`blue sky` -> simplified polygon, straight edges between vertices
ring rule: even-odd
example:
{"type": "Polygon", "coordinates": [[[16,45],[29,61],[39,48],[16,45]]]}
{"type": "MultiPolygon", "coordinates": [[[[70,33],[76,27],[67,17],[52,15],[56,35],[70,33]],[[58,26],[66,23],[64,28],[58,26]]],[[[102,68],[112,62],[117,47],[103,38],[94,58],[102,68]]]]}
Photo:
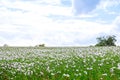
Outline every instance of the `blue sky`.
{"type": "Polygon", "coordinates": [[[9,44],[7,45],[14,46],[33,46],[39,44],[45,43],[47,47],[48,46],[82,46],[95,45],[96,43],[96,37],[107,35],[116,35],[117,40],[116,44],[120,46],[120,32],[119,34],[120,28],[120,9],[119,11],[120,5],[120,0],[0,0],[0,45],[9,44]]]}

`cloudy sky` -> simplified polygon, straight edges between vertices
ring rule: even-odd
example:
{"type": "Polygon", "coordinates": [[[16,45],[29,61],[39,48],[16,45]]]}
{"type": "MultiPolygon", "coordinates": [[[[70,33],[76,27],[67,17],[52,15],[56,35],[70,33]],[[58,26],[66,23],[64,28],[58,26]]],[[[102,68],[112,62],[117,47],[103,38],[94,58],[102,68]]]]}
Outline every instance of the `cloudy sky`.
{"type": "Polygon", "coordinates": [[[120,0],[0,0],[0,45],[7,44],[13,46],[33,46],[37,44],[41,44],[45,42],[46,46],[83,46],[92,45],[96,44],[96,37],[100,36],[109,35],[116,35],[117,37],[117,45],[120,45],[120,0]]]}

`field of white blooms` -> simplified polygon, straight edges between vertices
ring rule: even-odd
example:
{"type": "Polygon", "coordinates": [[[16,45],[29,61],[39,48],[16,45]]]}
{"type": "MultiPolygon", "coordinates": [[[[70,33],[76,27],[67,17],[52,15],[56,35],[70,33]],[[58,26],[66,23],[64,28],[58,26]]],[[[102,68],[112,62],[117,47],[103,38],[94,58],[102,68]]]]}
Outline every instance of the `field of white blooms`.
{"type": "Polygon", "coordinates": [[[0,47],[0,80],[120,80],[120,47],[60,47],[52,47],[46,48],[48,47],[43,48],[23,47],[0,47]]]}

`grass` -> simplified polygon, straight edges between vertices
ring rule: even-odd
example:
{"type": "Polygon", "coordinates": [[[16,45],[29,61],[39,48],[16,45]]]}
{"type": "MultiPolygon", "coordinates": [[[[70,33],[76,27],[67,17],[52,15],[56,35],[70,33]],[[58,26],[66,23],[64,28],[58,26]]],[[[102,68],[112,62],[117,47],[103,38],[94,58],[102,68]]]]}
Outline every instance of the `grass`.
{"type": "Polygon", "coordinates": [[[86,47],[81,48],[77,47],[67,48],[68,47],[60,48],[24,48],[2,48],[1,46],[0,51],[0,80],[120,80],[120,47],[86,47]]]}

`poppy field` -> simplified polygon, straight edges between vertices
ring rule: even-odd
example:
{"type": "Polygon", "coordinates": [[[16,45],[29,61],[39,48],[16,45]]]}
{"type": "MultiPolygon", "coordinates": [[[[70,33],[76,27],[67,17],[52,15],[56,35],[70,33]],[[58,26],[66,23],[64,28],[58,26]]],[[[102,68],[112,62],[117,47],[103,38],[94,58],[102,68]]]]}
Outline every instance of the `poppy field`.
{"type": "Polygon", "coordinates": [[[120,80],[120,47],[0,47],[0,80],[120,80]]]}

